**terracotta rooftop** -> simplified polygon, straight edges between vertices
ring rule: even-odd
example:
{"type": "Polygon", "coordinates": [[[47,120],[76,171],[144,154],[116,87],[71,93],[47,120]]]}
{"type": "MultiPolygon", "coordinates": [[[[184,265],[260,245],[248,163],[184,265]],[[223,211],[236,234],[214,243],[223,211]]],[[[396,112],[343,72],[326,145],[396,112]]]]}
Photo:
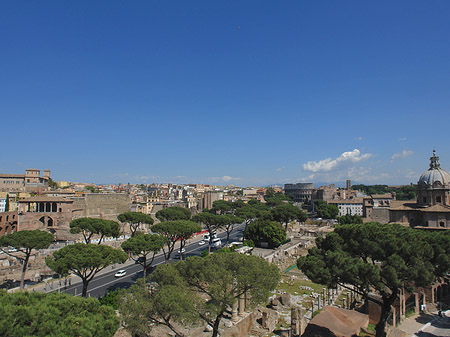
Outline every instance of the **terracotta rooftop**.
{"type": "Polygon", "coordinates": [[[0,178],[25,178],[25,175],[21,174],[1,174],[0,172],[0,178]]]}
{"type": "Polygon", "coordinates": [[[421,208],[420,207],[420,211],[425,212],[440,212],[438,213],[446,212],[450,212],[450,208],[449,206],[445,206],[440,204],[437,204],[432,206],[421,208]]]}
{"type": "Polygon", "coordinates": [[[436,212],[441,213],[446,212],[450,212],[450,206],[446,206],[439,204],[427,207],[419,207],[416,203],[409,201],[392,201],[390,207],[391,210],[402,210],[409,211],[414,210],[424,212],[436,212]]]}
{"type": "Polygon", "coordinates": [[[391,199],[393,198],[392,194],[388,193],[384,194],[375,194],[368,197],[366,198],[379,199],[391,199]]]}
{"type": "Polygon", "coordinates": [[[357,198],[353,199],[348,199],[336,200],[332,200],[327,203],[331,204],[361,204],[363,203],[363,199],[361,198],[357,198]]]}
{"type": "Polygon", "coordinates": [[[350,336],[358,336],[361,328],[367,328],[369,321],[369,316],[358,312],[351,310],[328,306],[325,306],[320,313],[311,320],[302,336],[310,337],[324,335],[319,333],[324,330],[330,333],[326,336],[335,336],[339,337],[350,336]]]}
{"type": "Polygon", "coordinates": [[[390,204],[390,209],[393,210],[415,210],[419,207],[417,207],[417,203],[410,201],[406,201],[392,200],[390,204]]]}

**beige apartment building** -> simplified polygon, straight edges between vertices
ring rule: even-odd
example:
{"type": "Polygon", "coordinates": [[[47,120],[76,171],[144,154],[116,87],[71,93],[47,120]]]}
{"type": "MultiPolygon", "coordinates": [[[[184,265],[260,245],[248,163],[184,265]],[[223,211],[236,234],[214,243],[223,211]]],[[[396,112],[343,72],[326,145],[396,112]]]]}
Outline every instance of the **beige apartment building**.
{"type": "Polygon", "coordinates": [[[36,191],[42,189],[46,189],[48,186],[48,182],[50,178],[50,170],[44,170],[42,177],[39,169],[27,169],[24,174],[0,174],[0,191],[36,191]]]}

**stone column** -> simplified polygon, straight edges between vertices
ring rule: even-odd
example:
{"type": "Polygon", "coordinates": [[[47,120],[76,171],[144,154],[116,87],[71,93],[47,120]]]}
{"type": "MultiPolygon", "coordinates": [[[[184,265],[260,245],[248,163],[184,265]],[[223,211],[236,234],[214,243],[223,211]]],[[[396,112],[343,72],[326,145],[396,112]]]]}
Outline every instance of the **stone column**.
{"type": "Polygon", "coordinates": [[[348,291],[346,295],[347,303],[347,309],[350,309],[351,304],[350,299],[350,294],[348,291]]]}
{"type": "Polygon", "coordinates": [[[232,306],[232,321],[234,322],[238,321],[238,301],[235,301],[232,306]]]}
{"type": "Polygon", "coordinates": [[[416,291],[414,294],[415,300],[415,306],[414,311],[415,309],[415,314],[419,314],[420,310],[419,303],[419,295],[416,291]]]}
{"type": "Polygon", "coordinates": [[[269,320],[269,316],[268,312],[264,311],[263,310],[262,315],[261,324],[264,329],[269,329],[269,325],[268,320],[269,320]]]}
{"type": "Polygon", "coordinates": [[[238,305],[239,316],[242,317],[245,315],[245,300],[244,295],[241,295],[239,298],[239,307],[238,305]]]}
{"type": "Polygon", "coordinates": [[[318,309],[316,310],[320,310],[321,306],[320,295],[318,295],[317,300],[318,305],[317,303],[318,309]]]}
{"type": "Polygon", "coordinates": [[[401,289],[399,299],[400,305],[399,310],[400,308],[400,320],[402,320],[406,318],[405,298],[405,296],[404,289],[401,289]]]}
{"type": "Polygon", "coordinates": [[[434,286],[431,286],[431,304],[434,305],[435,303],[435,290],[434,286]]]}
{"type": "Polygon", "coordinates": [[[292,309],[291,307],[291,331],[290,336],[293,337],[299,337],[300,335],[300,328],[301,324],[300,313],[300,309],[298,308],[293,307],[292,309]]]}
{"type": "Polygon", "coordinates": [[[325,288],[323,288],[323,305],[324,307],[327,303],[327,293],[325,288]]]}

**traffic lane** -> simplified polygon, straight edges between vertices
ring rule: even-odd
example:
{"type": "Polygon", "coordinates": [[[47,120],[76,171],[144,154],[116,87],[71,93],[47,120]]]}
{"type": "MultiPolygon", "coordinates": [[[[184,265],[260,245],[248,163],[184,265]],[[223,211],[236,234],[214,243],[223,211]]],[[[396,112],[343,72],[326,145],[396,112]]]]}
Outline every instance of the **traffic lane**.
{"type": "MultiPolygon", "coordinates": [[[[208,244],[200,245],[199,244],[199,240],[198,242],[192,243],[185,247],[186,251],[183,255],[183,259],[187,257],[194,256],[199,256],[203,250],[208,250],[208,244]]],[[[240,240],[242,236],[242,230],[234,229],[230,234],[229,241],[230,243],[236,241],[240,240]]],[[[218,236],[221,240],[224,247],[225,244],[226,234],[226,232],[222,233],[219,233],[218,236]]],[[[179,261],[180,259],[179,257],[175,257],[175,253],[172,258],[171,256],[171,261],[179,261]]],[[[212,248],[211,251],[214,251],[219,249],[212,248]]]]}
{"type": "MultiPolygon", "coordinates": [[[[129,282],[134,283],[138,277],[134,276],[140,273],[142,275],[139,277],[143,277],[143,267],[139,264],[132,263],[134,264],[124,265],[117,268],[112,269],[111,272],[95,276],[88,286],[88,293],[91,297],[96,296],[102,296],[106,293],[109,288],[114,289],[118,287],[122,287],[129,286],[129,282]],[[126,275],[119,278],[115,277],[115,273],[122,269],[126,271],[126,275]],[[115,285],[119,283],[119,286],[115,285]]],[[[82,283],[80,278],[78,278],[79,282],[75,284],[72,288],[67,290],[68,293],[75,295],[80,295],[82,291],[82,283]]],[[[165,259],[163,255],[158,255],[160,256],[156,256],[152,264],[153,265],[164,263],[165,259]]]]}
{"type": "MultiPolygon", "coordinates": [[[[93,280],[89,283],[88,289],[88,293],[92,297],[104,296],[108,289],[125,288],[135,283],[138,277],[143,277],[142,265],[137,264],[132,264],[128,265],[113,265],[110,272],[105,273],[95,276],[93,280]],[[114,277],[114,274],[121,269],[128,271],[126,275],[120,278],[114,277]]],[[[208,245],[199,246],[198,241],[189,244],[185,246],[186,251],[183,255],[183,258],[190,256],[197,256],[201,254],[201,251],[208,249],[208,245]]],[[[77,277],[78,281],[66,288],[62,288],[61,291],[64,291],[70,294],[79,296],[82,292],[82,284],[81,279],[77,277]]],[[[240,238],[243,230],[243,224],[234,227],[236,228],[230,233],[230,242],[236,241],[240,238]]],[[[154,266],[161,264],[165,262],[164,254],[161,253],[156,256],[152,264],[154,266]]],[[[177,247],[172,254],[171,261],[179,261],[180,259],[174,257],[179,248],[177,247]]],[[[222,240],[226,240],[226,232],[218,233],[218,237],[222,240]]]]}

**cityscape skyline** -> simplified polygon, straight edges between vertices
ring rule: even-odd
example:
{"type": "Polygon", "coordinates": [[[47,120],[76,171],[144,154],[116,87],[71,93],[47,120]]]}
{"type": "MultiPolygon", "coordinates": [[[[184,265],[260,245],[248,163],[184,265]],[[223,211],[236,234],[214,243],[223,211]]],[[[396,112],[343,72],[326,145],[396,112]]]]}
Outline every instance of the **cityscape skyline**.
{"type": "Polygon", "coordinates": [[[289,1],[282,4],[262,1],[216,3],[201,1],[192,4],[179,1],[171,2],[91,3],[83,1],[71,4],[49,1],[45,3],[26,2],[0,4],[0,41],[4,47],[0,57],[3,79],[0,83],[0,108],[5,139],[0,166],[0,173],[21,173],[27,168],[51,169],[53,180],[104,183],[200,183],[221,185],[256,186],[302,182],[341,183],[350,178],[353,183],[394,185],[416,183],[428,164],[434,148],[443,168],[450,169],[449,136],[444,127],[450,122],[450,84],[449,3],[444,1],[429,3],[410,1],[363,3],[358,1],[301,3],[289,1]]]}

